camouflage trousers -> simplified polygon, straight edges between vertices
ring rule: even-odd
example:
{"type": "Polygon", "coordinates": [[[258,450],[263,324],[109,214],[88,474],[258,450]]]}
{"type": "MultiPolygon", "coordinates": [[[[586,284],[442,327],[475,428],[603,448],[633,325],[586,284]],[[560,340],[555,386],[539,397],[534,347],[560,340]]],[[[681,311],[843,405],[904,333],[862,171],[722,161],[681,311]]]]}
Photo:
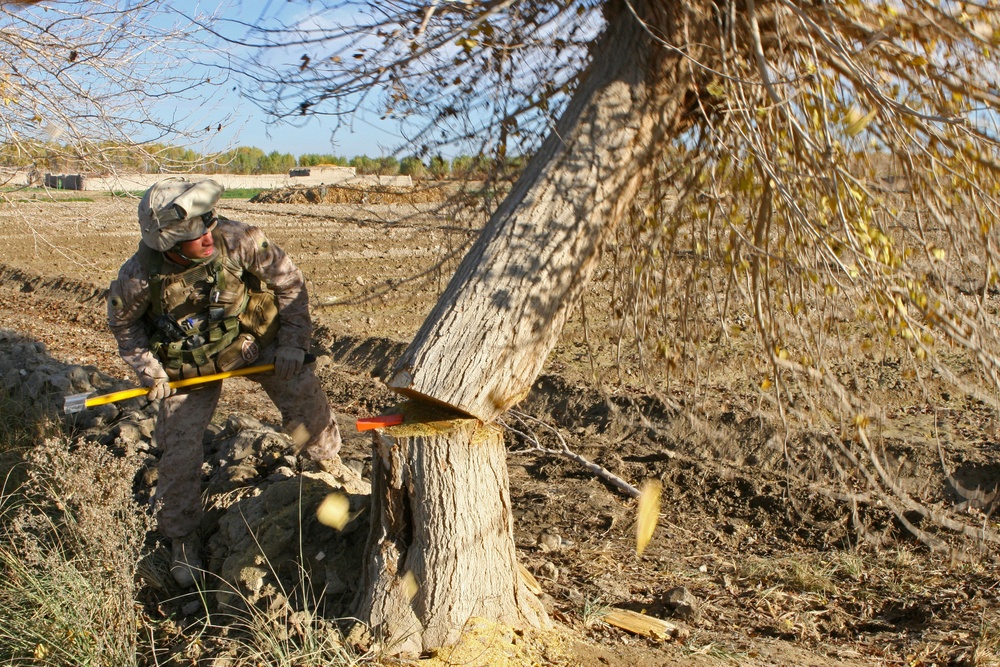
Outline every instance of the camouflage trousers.
{"type": "MultiPolygon", "coordinates": [[[[155,502],[159,505],[158,528],[161,533],[170,538],[187,536],[199,527],[203,512],[201,497],[202,469],[204,458],[204,434],[220,399],[222,382],[214,382],[179,392],[161,401],[155,432],[156,441],[163,453],[159,466],[155,502]]],[[[259,384],[281,413],[284,431],[291,433],[301,426],[306,429],[306,437],[300,453],[315,461],[330,459],[336,456],[341,446],[341,436],[328,400],[311,366],[307,364],[296,377],[286,382],[269,373],[245,377],[259,384]]],[[[273,345],[254,363],[259,364],[272,363],[275,349],[273,345]]]]}

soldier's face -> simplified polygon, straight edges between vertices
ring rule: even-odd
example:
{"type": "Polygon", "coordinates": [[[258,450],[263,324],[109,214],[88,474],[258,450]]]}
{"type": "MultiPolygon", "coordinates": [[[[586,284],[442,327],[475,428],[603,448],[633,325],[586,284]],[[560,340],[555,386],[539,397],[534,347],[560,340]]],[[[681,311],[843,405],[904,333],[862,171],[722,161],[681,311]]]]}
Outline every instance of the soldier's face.
{"type": "Polygon", "coordinates": [[[214,241],[211,232],[207,232],[199,238],[181,243],[180,248],[181,253],[186,257],[194,259],[210,258],[214,252],[214,241]]]}

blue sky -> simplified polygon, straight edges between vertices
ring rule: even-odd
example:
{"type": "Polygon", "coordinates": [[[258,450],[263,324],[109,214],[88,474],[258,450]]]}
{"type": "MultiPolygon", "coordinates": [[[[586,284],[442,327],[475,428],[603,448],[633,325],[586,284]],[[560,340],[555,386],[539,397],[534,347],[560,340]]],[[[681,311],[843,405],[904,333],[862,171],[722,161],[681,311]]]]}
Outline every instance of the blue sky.
{"type": "MultiPolygon", "coordinates": [[[[190,125],[195,128],[216,127],[222,122],[222,130],[208,133],[203,140],[192,141],[190,148],[202,153],[221,151],[236,145],[257,147],[268,153],[276,151],[297,156],[307,153],[332,154],[349,157],[364,154],[374,157],[392,154],[402,142],[395,121],[382,121],[373,112],[355,117],[348,128],[342,127],[331,137],[335,120],[321,117],[307,117],[294,124],[274,121],[252,103],[239,97],[237,81],[225,86],[220,86],[213,100],[207,104],[197,104],[193,101],[179,105],[183,112],[191,114],[190,125]]],[[[282,12],[283,6],[273,10],[271,1],[263,4],[241,0],[176,0],[170,4],[174,9],[190,16],[219,12],[222,17],[251,21],[267,13],[282,12]]],[[[208,74],[217,79],[225,74],[223,69],[208,74]]]]}
{"type": "MultiPolygon", "coordinates": [[[[379,123],[378,119],[356,118],[352,128],[339,130],[335,137],[331,136],[334,120],[312,117],[296,127],[285,122],[275,123],[251,103],[241,100],[238,93],[230,91],[222,93],[216,103],[223,109],[234,109],[232,121],[224,126],[221,132],[213,132],[211,141],[192,143],[191,148],[199,152],[220,151],[235,145],[257,147],[268,153],[276,151],[297,156],[308,153],[332,154],[349,157],[365,154],[374,157],[391,154],[403,140],[389,123],[379,123]]],[[[218,111],[215,117],[226,116],[226,111],[218,111]]],[[[207,115],[206,120],[210,123],[212,115],[207,115]]]]}

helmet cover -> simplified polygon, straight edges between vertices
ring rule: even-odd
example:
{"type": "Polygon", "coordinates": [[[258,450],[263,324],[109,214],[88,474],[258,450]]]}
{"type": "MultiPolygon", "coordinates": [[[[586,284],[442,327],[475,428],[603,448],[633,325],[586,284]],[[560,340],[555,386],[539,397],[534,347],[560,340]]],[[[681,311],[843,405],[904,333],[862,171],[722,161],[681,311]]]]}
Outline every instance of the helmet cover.
{"type": "Polygon", "coordinates": [[[193,182],[180,177],[172,177],[156,183],[145,192],[138,206],[138,215],[142,241],[147,246],[157,251],[164,252],[183,242],[199,238],[211,228],[201,216],[211,212],[224,191],[224,187],[215,181],[210,179],[193,182]]]}

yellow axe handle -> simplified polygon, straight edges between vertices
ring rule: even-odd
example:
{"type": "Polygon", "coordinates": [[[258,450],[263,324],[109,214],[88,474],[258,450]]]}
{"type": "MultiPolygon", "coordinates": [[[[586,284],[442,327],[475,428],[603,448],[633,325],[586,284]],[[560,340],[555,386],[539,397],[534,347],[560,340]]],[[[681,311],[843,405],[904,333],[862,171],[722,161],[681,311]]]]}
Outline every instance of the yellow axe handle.
{"type": "MultiPolygon", "coordinates": [[[[231,371],[172,381],[168,383],[170,387],[177,389],[200,384],[221,380],[232,377],[236,377],[271,371],[275,368],[273,364],[262,365],[242,368],[231,371]]],[[[151,387],[140,387],[86,399],[85,407],[92,407],[116,402],[149,394],[151,387]]]]}

